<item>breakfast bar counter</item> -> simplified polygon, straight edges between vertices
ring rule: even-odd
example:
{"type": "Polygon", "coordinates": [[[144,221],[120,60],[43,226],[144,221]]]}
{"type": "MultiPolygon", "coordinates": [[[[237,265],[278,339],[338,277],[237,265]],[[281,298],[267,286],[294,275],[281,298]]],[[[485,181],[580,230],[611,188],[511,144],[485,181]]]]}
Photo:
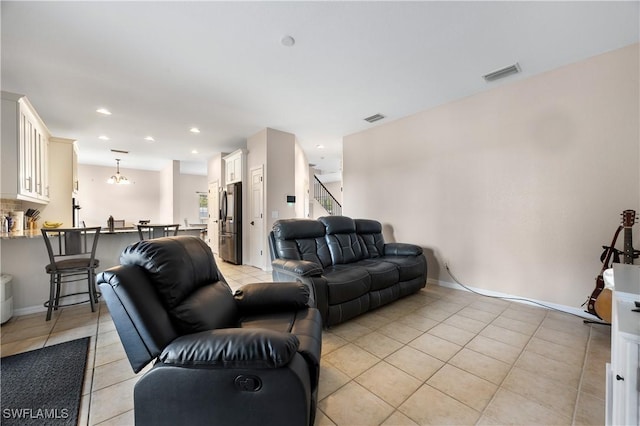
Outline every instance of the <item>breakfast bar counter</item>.
{"type": "MultiPolygon", "coordinates": [[[[43,302],[48,299],[49,285],[49,277],[45,271],[45,267],[49,262],[47,251],[40,229],[5,233],[0,233],[0,273],[13,276],[12,284],[14,311],[14,315],[20,315],[44,311],[43,302]]],[[[119,257],[124,248],[138,241],[139,237],[136,227],[126,229],[117,229],[112,232],[103,229],[100,233],[96,255],[100,262],[99,272],[119,264],[119,257]]],[[[195,227],[179,228],[178,235],[192,235],[200,237],[202,232],[202,228],[195,227]]],[[[67,291],[74,292],[73,284],[69,284],[67,291]]],[[[79,286],[87,286],[80,282],[79,286]]]]}

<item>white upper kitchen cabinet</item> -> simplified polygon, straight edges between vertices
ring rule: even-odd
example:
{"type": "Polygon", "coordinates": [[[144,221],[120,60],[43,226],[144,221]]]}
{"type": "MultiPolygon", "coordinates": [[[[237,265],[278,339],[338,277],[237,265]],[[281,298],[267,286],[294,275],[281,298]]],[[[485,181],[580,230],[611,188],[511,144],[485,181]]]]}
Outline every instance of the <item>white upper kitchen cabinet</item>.
{"type": "Polygon", "coordinates": [[[243,181],[243,173],[245,157],[245,150],[240,149],[224,157],[225,165],[225,184],[243,181]]]}
{"type": "Polygon", "coordinates": [[[2,147],[1,198],[21,200],[44,204],[49,203],[49,165],[48,152],[50,135],[48,129],[26,97],[21,95],[3,91],[1,115],[2,125],[2,147]]]}

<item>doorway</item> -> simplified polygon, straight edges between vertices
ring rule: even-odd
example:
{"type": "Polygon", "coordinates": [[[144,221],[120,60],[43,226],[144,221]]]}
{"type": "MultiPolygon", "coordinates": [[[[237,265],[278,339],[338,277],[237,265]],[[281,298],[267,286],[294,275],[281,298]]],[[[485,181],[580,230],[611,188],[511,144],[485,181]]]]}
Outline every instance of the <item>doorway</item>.
{"type": "Polygon", "coordinates": [[[263,213],[264,205],[263,165],[250,171],[250,200],[249,237],[250,239],[249,244],[250,250],[249,257],[250,265],[264,270],[266,267],[265,259],[266,251],[264,245],[264,237],[265,233],[264,226],[264,217],[263,213]]]}
{"type": "Polygon", "coordinates": [[[213,253],[219,254],[218,241],[219,228],[218,230],[220,216],[219,197],[219,182],[217,181],[210,182],[208,188],[208,211],[207,234],[207,242],[213,253]]]}

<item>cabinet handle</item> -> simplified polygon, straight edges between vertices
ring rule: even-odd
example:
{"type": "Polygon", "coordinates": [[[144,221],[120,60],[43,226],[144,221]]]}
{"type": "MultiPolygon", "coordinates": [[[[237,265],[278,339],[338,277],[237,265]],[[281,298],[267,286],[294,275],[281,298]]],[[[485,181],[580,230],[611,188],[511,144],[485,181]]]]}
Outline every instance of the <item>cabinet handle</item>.
{"type": "Polygon", "coordinates": [[[620,376],[621,375],[616,375],[616,380],[620,381],[624,381],[624,377],[620,376]]]}

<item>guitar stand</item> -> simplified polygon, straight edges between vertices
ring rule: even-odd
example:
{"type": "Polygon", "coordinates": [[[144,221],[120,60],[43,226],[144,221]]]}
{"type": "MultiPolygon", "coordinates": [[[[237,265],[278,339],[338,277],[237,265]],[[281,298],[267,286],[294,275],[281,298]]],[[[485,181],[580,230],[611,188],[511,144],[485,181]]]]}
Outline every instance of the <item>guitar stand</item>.
{"type": "Polygon", "coordinates": [[[584,319],[583,322],[583,324],[598,324],[602,325],[611,326],[611,323],[605,322],[604,321],[592,320],[584,319]]]}
{"type": "Polygon", "coordinates": [[[592,319],[583,319],[583,324],[597,324],[602,325],[611,326],[611,323],[609,323],[601,319],[595,315],[585,310],[584,312],[597,317],[599,319],[590,320],[592,319]]]}

